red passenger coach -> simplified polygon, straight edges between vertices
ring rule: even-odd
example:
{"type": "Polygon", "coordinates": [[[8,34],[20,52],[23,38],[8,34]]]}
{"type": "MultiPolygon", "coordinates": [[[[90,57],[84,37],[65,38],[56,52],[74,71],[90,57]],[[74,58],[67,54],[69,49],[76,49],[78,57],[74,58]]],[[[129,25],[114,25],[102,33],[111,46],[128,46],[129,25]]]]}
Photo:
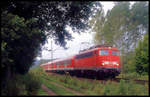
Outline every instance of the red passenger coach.
{"type": "Polygon", "coordinates": [[[81,51],[80,53],[74,56],[64,59],[56,60],[53,62],[46,64],[46,67],[44,64],[43,67],[46,71],[61,72],[68,72],[72,75],[93,77],[102,78],[114,77],[118,75],[120,72],[120,54],[118,49],[117,48],[109,47],[111,46],[97,45],[99,46],[92,47],[86,50],[81,51]]]}
{"type": "Polygon", "coordinates": [[[48,64],[46,65],[49,66],[45,69],[45,66],[42,67],[47,71],[49,72],[50,71],[55,72],[68,71],[75,69],[74,68],[74,57],[70,57],[68,58],[56,60],[52,62],[51,62],[48,64]]]}

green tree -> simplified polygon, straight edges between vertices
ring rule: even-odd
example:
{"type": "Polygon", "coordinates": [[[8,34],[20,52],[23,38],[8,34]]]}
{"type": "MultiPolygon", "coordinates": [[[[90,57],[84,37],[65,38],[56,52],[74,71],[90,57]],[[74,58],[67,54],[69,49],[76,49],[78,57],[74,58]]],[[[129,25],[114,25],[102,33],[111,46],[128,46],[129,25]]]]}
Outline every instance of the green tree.
{"type": "Polygon", "coordinates": [[[37,21],[33,18],[26,21],[25,20],[24,18],[21,18],[16,15],[8,14],[7,12],[3,12],[2,15],[2,20],[1,24],[2,26],[1,30],[2,40],[2,44],[4,44],[4,46],[2,50],[2,56],[4,60],[2,60],[2,66],[6,67],[11,66],[12,71],[18,73],[26,73],[28,70],[32,62],[32,61],[38,52],[39,48],[42,43],[43,45],[46,38],[45,34],[43,33],[42,32],[39,28],[35,27],[36,28],[31,28],[31,26],[37,21]],[[24,61],[27,60],[25,64],[24,66],[23,63],[24,65],[23,61],[24,61]]]}
{"type": "Polygon", "coordinates": [[[149,22],[148,13],[148,6],[149,6],[148,2],[136,2],[131,6],[129,2],[115,2],[115,4],[113,8],[107,12],[106,17],[103,13],[103,9],[99,10],[96,14],[95,17],[93,17],[90,23],[92,27],[93,31],[95,31],[96,32],[94,38],[95,44],[107,44],[118,48],[121,52],[121,61],[123,65],[126,70],[124,71],[128,71],[127,68],[133,68],[134,66],[130,65],[132,66],[128,65],[128,63],[132,64],[132,60],[130,60],[133,56],[134,49],[137,47],[138,40],[141,40],[143,37],[148,31],[148,24],[149,26],[148,20],[149,22]],[[127,65],[129,66],[125,66],[125,65],[127,65]],[[130,62],[128,62],[129,60],[130,62]]]}
{"type": "Polygon", "coordinates": [[[143,35],[148,31],[148,3],[146,2],[138,2],[134,3],[131,7],[129,2],[116,2],[114,7],[110,10],[107,12],[106,16],[104,16],[103,11],[103,9],[99,10],[96,14],[96,15],[92,20],[91,25],[93,29],[96,33],[94,37],[95,37],[95,40],[96,44],[104,44],[113,45],[121,50],[124,54],[134,50],[135,46],[136,48],[137,42],[138,40],[142,39],[143,35]]]}
{"type": "Polygon", "coordinates": [[[65,46],[67,40],[70,40],[72,37],[70,33],[66,30],[66,26],[71,26],[74,31],[79,32],[84,30],[88,28],[88,20],[91,15],[92,17],[92,13],[99,9],[95,7],[100,6],[100,3],[96,2],[89,1],[87,2],[82,2],[78,1],[74,2],[68,1],[65,2],[55,1],[50,2],[46,1],[23,1],[15,1],[9,0],[1,3],[2,9],[2,10],[6,10],[10,13],[12,13],[19,16],[20,17],[24,17],[25,21],[27,19],[33,18],[37,19],[37,21],[34,27],[38,27],[40,30],[48,32],[46,33],[48,38],[50,36],[55,37],[55,40],[56,44],[58,44],[62,46],[65,46]]]}
{"type": "Polygon", "coordinates": [[[144,39],[141,41],[139,41],[138,46],[135,50],[135,57],[133,63],[134,61],[136,72],[140,74],[144,74],[144,73],[148,74],[149,70],[149,54],[148,56],[149,53],[148,48],[149,50],[149,45],[148,40],[149,36],[148,38],[148,34],[145,34],[144,39]]]}
{"type": "Polygon", "coordinates": [[[120,41],[118,41],[122,38],[123,30],[124,32],[126,28],[125,27],[127,19],[126,17],[128,17],[129,9],[129,4],[128,2],[124,2],[122,3],[118,3],[111,9],[113,10],[108,11],[106,15],[107,16],[104,16],[103,11],[103,9],[97,12],[96,18],[95,16],[92,20],[92,22],[94,18],[95,23],[90,25],[94,26],[93,29],[96,32],[95,37],[96,37],[95,41],[97,41],[97,43],[107,44],[110,45],[114,44],[115,46],[120,47],[119,45],[121,45],[120,41]]]}
{"type": "Polygon", "coordinates": [[[7,13],[5,10],[1,15],[1,25],[2,45],[1,49],[2,59],[1,63],[2,67],[2,80],[3,78],[1,85],[4,90],[5,90],[5,87],[9,87],[7,88],[8,90],[3,94],[11,95],[12,92],[8,91],[12,89],[8,89],[10,88],[14,88],[12,87],[7,86],[10,85],[10,80],[13,80],[17,73],[18,74],[23,74],[27,73],[30,67],[31,65],[32,67],[32,62],[36,56],[40,49],[40,46],[45,43],[46,35],[37,27],[30,27],[33,26],[36,22],[37,21],[33,18],[26,20],[10,13],[7,13]]]}
{"type": "MultiPolygon", "coordinates": [[[[37,55],[41,49],[41,46],[45,43],[47,38],[50,36],[54,37],[56,39],[56,43],[64,47],[65,47],[66,42],[64,41],[69,40],[72,38],[70,33],[66,30],[66,26],[70,26],[76,30],[83,30],[87,27],[87,23],[88,19],[92,13],[94,8],[97,6],[95,2],[49,2],[45,1],[41,2],[34,1],[28,2],[30,1],[16,1],[8,0],[10,1],[5,1],[1,3],[1,26],[2,44],[1,42],[2,47],[1,48],[2,60],[1,65],[2,63],[2,79],[1,88],[4,89],[8,85],[7,82],[14,78],[15,74],[26,74],[32,65],[34,59],[37,55]]],[[[8,95],[7,92],[6,95],[8,95]]]]}

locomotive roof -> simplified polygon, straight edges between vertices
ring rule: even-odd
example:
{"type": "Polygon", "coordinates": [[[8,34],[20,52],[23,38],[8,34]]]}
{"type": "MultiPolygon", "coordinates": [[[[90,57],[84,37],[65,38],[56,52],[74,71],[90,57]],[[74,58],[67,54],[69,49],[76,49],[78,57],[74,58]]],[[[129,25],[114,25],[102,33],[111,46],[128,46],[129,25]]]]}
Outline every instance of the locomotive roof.
{"type": "Polygon", "coordinates": [[[49,62],[51,63],[49,64],[58,62],[62,61],[69,60],[73,58],[75,56],[71,56],[71,57],[64,58],[56,60],[52,62],[49,62]]]}
{"type": "Polygon", "coordinates": [[[98,47],[90,49],[85,50],[81,52],[78,53],[81,54],[93,51],[103,49],[107,49],[118,50],[118,49],[113,47],[109,47],[103,46],[105,47],[98,47]]]}

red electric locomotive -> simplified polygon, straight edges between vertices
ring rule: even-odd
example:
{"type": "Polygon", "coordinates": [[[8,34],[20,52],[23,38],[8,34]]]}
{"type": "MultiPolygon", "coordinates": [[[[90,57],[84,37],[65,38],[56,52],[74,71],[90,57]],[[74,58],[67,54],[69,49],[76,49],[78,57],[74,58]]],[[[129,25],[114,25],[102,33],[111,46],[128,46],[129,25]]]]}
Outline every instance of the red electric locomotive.
{"type": "Polygon", "coordinates": [[[75,69],[80,70],[77,72],[83,72],[85,73],[80,73],[80,75],[89,76],[95,77],[96,76],[103,78],[106,77],[113,77],[117,76],[120,72],[120,57],[119,50],[117,48],[113,48],[108,46],[99,45],[89,49],[89,50],[82,51],[81,53],[75,56],[75,69]]]}
{"type": "Polygon", "coordinates": [[[99,46],[92,47],[86,50],[80,51],[80,53],[72,57],[65,59],[57,60],[48,64],[45,64],[48,66],[44,66],[44,67],[46,71],[63,72],[68,72],[72,75],[84,76],[93,77],[104,78],[113,77],[117,76],[120,72],[120,54],[118,49],[117,48],[109,47],[111,46],[97,45],[99,46]]]}

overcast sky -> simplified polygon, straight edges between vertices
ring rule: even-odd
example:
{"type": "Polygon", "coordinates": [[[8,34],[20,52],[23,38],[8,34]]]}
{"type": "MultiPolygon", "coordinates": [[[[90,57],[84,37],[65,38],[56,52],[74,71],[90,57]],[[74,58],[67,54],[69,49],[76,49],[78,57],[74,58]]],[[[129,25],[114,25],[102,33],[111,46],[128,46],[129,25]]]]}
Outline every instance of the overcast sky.
{"type": "MultiPolygon", "coordinates": [[[[52,46],[53,44],[53,49],[56,49],[57,47],[57,50],[53,52],[53,58],[62,58],[66,57],[71,56],[78,53],[80,49],[86,48],[87,47],[93,44],[93,32],[89,31],[86,31],[91,33],[85,33],[77,34],[79,33],[74,33],[72,31],[68,26],[67,30],[68,29],[70,33],[73,33],[72,35],[74,37],[73,41],[68,41],[67,44],[68,49],[66,50],[65,50],[61,47],[57,45],[56,46],[53,40],[52,46]],[[89,44],[90,45],[86,44],[81,44],[81,42],[88,42],[89,44]]],[[[111,8],[115,5],[114,4],[113,2],[107,2],[109,1],[105,2],[104,1],[100,3],[102,4],[105,14],[106,14],[109,9],[113,9],[111,8]]],[[[45,59],[51,59],[51,52],[49,51],[43,50],[42,53],[42,57],[40,58],[45,59]]],[[[49,48],[47,49],[51,49],[51,39],[48,39],[48,43],[43,46],[45,46],[49,48]]],[[[36,58],[39,59],[39,58],[40,57],[36,58]]]]}

